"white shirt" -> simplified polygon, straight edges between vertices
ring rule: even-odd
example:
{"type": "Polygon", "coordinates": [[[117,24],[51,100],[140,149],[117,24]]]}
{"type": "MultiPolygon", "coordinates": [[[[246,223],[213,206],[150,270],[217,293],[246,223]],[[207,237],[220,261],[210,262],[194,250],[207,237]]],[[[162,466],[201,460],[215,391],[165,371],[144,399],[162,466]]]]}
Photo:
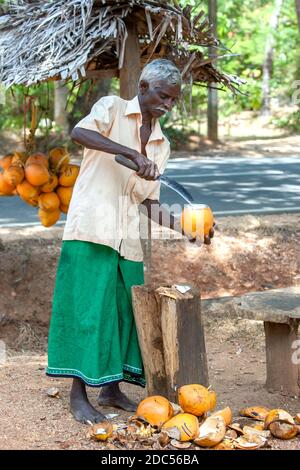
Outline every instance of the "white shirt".
{"type": "MultiPolygon", "coordinates": [[[[140,238],[140,217],[138,205],[146,199],[159,199],[160,191],[160,181],[148,181],[138,176],[135,171],[129,169],[115,162],[114,155],[99,151],[85,148],[80,171],[74,187],[63,236],[63,240],[82,240],[106,245],[118,251],[124,258],[134,261],[143,261],[143,255],[140,238]]],[[[92,108],[90,114],[81,120],[76,126],[98,132],[115,142],[141,152],[140,128],[142,124],[142,117],[138,97],[128,101],[122,99],[116,96],[107,96],[98,100],[92,108]]],[[[170,155],[170,143],[163,134],[158,120],[153,119],[152,126],[152,131],[146,146],[146,153],[148,158],[157,164],[160,173],[163,173],[170,155]]]]}

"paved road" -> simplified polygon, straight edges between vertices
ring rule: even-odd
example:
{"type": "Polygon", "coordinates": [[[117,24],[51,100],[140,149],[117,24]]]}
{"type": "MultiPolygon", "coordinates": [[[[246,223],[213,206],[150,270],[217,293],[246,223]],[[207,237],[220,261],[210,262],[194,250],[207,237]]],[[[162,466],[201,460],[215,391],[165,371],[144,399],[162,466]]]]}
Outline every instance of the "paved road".
{"type": "MultiPolygon", "coordinates": [[[[227,158],[178,159],[170,160],[165,174],[183,184],[192,195],[195,202],[208,204],[217,215],[267,214],[285,212],[300,212],[300,157],[296,156],[291,157],[253,158],[227,158]]],[[[0,197],[0,226],[11,226],[38,225],[37,210],[24,203],[18,198],[0,197]]],[[[181,205],[185,202],[171,190],[162,186],[161,201],[170,205],[175,204],[174,213],[178,211],[177,203],[181,205]]],[[[64,224],[65,215],[60,222],[60,224],[64,224]]]]}

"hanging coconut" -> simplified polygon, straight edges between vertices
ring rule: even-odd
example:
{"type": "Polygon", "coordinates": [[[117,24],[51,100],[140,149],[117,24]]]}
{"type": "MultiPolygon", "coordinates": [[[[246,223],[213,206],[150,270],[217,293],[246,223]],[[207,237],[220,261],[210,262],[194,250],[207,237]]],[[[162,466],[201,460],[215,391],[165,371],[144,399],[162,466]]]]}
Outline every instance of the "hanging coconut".
{"type": "Polygon", "coordinates": [[[58,186],[58,178],[55,174],[51,173],[50,172],[50,177],[48,182],[41,186],[41,191],[45,193],[53,192],[56,187],[58,186]]]}
{"type": "Polygon", "coordinates": [[[40,186],[49,182],[50,176],[48,170],[45,165],[35,163],[35,164],[26,165],[25,168],[25,176],[28,182],[34,186],[40,186]]]}
{"type": "Polygon", "coordinates": [[[23,181],[25,175],[24,172],[23,168],[20,166],[15,165],[11,165],[9,168],[4,171],[3,176],[6,182],[11,185],[15,187],[23,181]]]}
{"type": "Polygon", "coordinates": [[[69,164],[70,160],[70,157],[68,152],[65,147],[57,147],[50,150],[49,155],[50,165],[55,172],[59,171],[63,164],[64,165],[69,164]]]}
{"type": "Polygon", "coordinates": [[[0,196],[11,196],[15,195],[15,186],[9,183],[5,180],[4,175],[3,173],[0,173],[0,196]]]}
{"type": "Polygon", "coordinates": [[[61,213],[60,213],[59,209],[51,211],[46,211],[42,209],[39,209],[38,214],[41,222],[43,226],[48,227],[52,226],[53,225],[59,220],[60,216],[61,213]]]}
{"type": "Polygon", "coordinates": [[[27,180],[24,179],[16,188],[17,192],[22,200],[27,203],[33,206],[37,206],[38,202],[38,199],[40,192],[39,188],[30,184],[27,180]]]}
{"type": "Polygon", "coordinates": [[[61,202],[64,206],[69,206],[71,200],[73,189],[73,187],[68,187],[58,186],[56,190],[56,192],[61,202]]]}
{"type": "Polygon", "coordinates": [[[75,183],[79,173],[80,167],[76,165],[70,164],[66,165],[64,165],[59,173],[59,185],[65,187],[74,186],[75,183]]]}
{"type": "Polygon", "coordinates": [[[4,168],[2,169],[4,170],[8,169],[11,165],[12,160],[13,156],[13,154],[8,154],[4,156],[0,159],[0,167],[4,168]]]}
{"type": "Polygon", "coordinates": [[[61,212],[65,213],[66,215],[67,213],[69,208],[70,207],[62,204],[60,204],[59,208],[61,212]]]}
{"type": "Polygon", "coordinates": [[[44,210],[47,211],[51,211],[59,209],[60,204],[60,200],[56,193],[54,192],[50,192],[52,193],[43,193],[39,195],[38,202],[39,208],[44,210]]]}
{"type": "Polygon", "coordinates": [[[44,154],[40,152],[38,152],[31,155],[27,158],[25,166],[28,166],[32,164],[37,164],[45,166],[48,170],[49,166],[49,162],[48,157],[44,154]]]}
{"type": "Polygon", "coordinates": [[[165,397],[161,396],[152,396],[148,397],[140,402],[137,409],[136,414],[137,417],[142,418],[147,421],[150,425],[160,427],[173,416],[173,409],[171,403],[165,397]]]}

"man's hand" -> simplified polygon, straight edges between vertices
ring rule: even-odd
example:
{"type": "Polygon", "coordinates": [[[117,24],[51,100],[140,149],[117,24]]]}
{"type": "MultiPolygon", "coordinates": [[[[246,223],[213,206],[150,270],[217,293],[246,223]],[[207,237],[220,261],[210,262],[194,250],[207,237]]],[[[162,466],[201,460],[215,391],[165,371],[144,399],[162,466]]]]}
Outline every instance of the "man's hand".
{"type": "Polygon", "coordinates": [[[138,176],[147,180],[156,180],[159,176],[160,174],[157,165],[149,159],[142,154],[138,153],[140,152],[135,152],[131,157],[132,161],[137,164],[139,170],[136,172],[138,176]]]}
{"type": "MultiPolygon", "coordinates": [[[[214,236],[214,228],[210,228],[209,235],[204,236],[204,240],[202,240],[198,237],[187,237],[191,243],[194,243],[199,246],[203,243],[207,245],[209,245],[211,244],[211,240],[214,236]]],[[[213,225],[213,227],[215,226],[215,222],[213,225]]]]}

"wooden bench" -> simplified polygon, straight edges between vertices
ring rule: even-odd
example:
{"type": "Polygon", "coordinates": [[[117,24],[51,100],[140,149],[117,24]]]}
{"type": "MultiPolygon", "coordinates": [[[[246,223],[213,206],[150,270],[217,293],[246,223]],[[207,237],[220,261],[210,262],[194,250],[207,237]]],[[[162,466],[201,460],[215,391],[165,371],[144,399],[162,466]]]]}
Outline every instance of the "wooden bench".
{"type": "Polygon", "coordinates": [[[298,327],[300,320],[300,287],[287,288],[258,292],[249,293],[239,297],[231,297],[215,299],[203,300],[201,309],[203,318],[214,315],[224,318],[234,318],[255,320],[264,322],[266,353],[266,370],[267,368],[266,388],[271,392],[279,392],[285,395],[300,396],[300,342],[298,339],[298,327]]]}

